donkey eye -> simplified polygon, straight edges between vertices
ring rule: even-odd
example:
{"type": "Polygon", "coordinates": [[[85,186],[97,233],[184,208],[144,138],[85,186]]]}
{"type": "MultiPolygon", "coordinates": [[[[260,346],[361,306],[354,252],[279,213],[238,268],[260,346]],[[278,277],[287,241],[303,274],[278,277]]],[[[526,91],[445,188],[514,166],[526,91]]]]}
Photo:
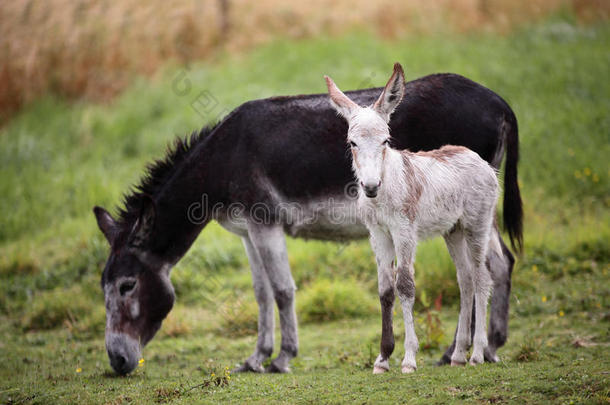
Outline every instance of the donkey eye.
{"type": "Polygon", "coordinates": [[[355,142],[351,141],[349,143],[352,148],[356,148],[357,146],[355,142]]]}
{"type": "Polygon", "coordinates": [[[119,288],[120,295],[123,296],[127,293],[131,291],[135,288],[136,282],[134,281],[126,281],[121,284],[119,288]]]}
{"type": "Polygon", "coordinates": [[[390,145],[390,141],[391,140],[387,139],[383,142],[383,145],[385,145],[389,146],[390,145]]]}

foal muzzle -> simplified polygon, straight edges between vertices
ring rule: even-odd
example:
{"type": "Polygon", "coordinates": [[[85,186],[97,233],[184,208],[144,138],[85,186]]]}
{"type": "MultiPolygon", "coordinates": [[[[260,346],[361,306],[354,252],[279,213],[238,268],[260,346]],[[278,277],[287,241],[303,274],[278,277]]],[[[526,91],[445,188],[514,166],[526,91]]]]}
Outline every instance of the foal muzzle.
{"type": "Polygon", "coordinates": [[[377,196],[379,188],[381,184],[381,180],[380,182],[376,184],[367,184],[361,183],[361,185],[364,191],[366,196],[369,198],[374,198],[377,196]]]}

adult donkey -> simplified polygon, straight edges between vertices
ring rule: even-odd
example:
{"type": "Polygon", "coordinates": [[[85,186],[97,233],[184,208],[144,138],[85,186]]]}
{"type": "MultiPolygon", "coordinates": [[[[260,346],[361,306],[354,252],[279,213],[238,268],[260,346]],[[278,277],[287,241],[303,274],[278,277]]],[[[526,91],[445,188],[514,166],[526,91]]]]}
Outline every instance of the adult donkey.
{"type": "MultiPolygon", "coordinates": [[[[274,345],[274,299],[279,309],[281,332],[281,351],[266,370],[272,372],[288,372],[290,360],[297,355],[298,343],[295,309],[295,285],[290,271],[284,235],[327,240],[347,240],[367,237],[368,232],[357,217],[356,198],[348,190],[354,179],[346,141],[347,125],[331,106],[326,94],[271,98],[247,102],[236,109],[214,127],[205,128],[188,139],[179,140],[164,159],[149,166],[147,174],[133,192],[125,198],[125,205],[116,221],[104,208],[94,207],[98,225],[112,247],[102,277],[106,309],[106,346],[112,367],[117,373],[126,374],[136,367],[142,347],[150,341],[173,306],[175,296],[169,277],[171,269],[187,251],[208,222],[214,220],[242,238],[250,263],[255,294],[259,306],[258,339],[254,352],[237,370],[261,372],[263,362],[271,355],[274,345]]],[[[517,121],[510,107],[496,94],[477,83],[455,74],[436,74],[408,82],[403,100],[394,113],[390,125],[394,149],[432,150],[446,144],[467,146],[498,169],[506,149],[504,224],[515,248],[521,247],[522,212],[517,177],[518,145],[517,121]]],[[[484,356],[489,361],[497,361],[496,349],[506,343],[510,282],[514,258],[503,243],[503,256],[490,252],[486,261],[494,282],[489,329],[489,345],[484,356]]],[[[359,105],[373,104],[382,88],[346,92],[359,105]]],[[[449,362],[455,340],[439,363],[449,362]]]]}

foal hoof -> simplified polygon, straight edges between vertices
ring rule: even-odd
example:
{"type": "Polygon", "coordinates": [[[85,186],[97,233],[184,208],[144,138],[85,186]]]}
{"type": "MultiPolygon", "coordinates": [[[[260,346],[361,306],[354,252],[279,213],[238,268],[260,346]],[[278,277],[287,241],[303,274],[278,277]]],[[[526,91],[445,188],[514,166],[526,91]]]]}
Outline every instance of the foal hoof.
{"type": "Polygon", "coordinates": [[[291,371],[289,367],[282,367],[278,366],[272,362],[271,362],[267,368],[265,370],[266,373],[290,373],[291,371]]]}
{"type": "Polygon", "coordinates": [[[408,366],[402,366],[402,368],[401,370],[403,374],[407,374],[412,373],[416,371],[416,367],[408,366]]]}
{"type": "Polygon", "coordinates": [[[462,362],[453,360],[451,360],[451,366],[465,366],[466,362],[462,362]]]}
{"type": "Polygon", "coordinates": [[[376,366],[374,366],[373,374],[382,374],[388,371],[390,371],[382,367],[376,366]]]}
{"type": "Polygon", "coordinates": [[[233,373],[243,373],[247,372],[262,373],[265,371],[262,365],[254,366],[250,365],[247,361],[244,364],[240,365],[232,370],[230,371],[233,373]]]}

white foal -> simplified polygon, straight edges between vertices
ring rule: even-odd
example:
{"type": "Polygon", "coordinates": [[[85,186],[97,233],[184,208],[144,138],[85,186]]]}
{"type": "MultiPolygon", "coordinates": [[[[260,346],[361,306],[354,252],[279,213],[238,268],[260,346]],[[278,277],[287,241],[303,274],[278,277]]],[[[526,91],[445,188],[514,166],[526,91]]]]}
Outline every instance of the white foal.
{"type": "Polygon", "coordinates": [[[348,139],[353,157],[353,169],[361,186],[358,203],[362,218],[370,233],[371,244],[376,256],[378,271],[379,293],[382,309],[382,326],[381,349],[374,366],[374,373],[382,373],[389,370],[389,358],[394,348],[392,317],[395,291],[400,298],[405,326],[405,356],[402,362],[402,373],[415,372],[418,341],[415,334],[412,311],[415,296],[414,263],[416,246],[419,239],[442,235],[457,269],[457,277],[461,294],[459,319],[455,349],[451,358],[453,365],[464,365],[470,344],[471,314],[474,298],[476,315],[473,350],[470,360],[471,364],[482,363],[487,342],[486,327],[486,309],[492,281],[484,262],[488,247],[501,253],[499,241],[490,239],[499,187],[494,169],[474,152],[460,146],[448,146],[429,152],[414,153],[394,150],[389,145],[390,137],[388,123],[391,114],[404,96],[405,90],[403,69],[399,64],[395,64],[393,73],[378,100],[371,107],[360,107],[341,92],[329,77],[325,77],[332,105],[349,123],[348,139]]]}

